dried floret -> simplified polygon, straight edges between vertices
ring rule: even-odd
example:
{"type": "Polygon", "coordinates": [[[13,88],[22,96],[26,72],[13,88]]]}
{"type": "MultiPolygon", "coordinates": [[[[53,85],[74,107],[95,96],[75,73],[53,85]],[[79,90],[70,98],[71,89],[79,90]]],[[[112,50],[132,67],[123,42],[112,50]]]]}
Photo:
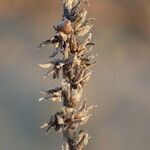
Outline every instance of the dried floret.
{"type": "Polygon", "coordinates": [[[70,34],[72,31],[73,30],[72,27],[71,21],[67,19],[65,19],[58,24],[56,29],[59,31],[60,31],[66,34],[70,34]]]}

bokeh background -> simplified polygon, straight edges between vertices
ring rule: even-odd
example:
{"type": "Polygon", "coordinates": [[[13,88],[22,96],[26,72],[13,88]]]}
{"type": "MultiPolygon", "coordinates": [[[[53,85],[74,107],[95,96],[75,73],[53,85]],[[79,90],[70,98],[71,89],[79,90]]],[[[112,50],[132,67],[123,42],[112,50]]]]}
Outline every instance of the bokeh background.
{"type": "MultiPolygon", "coordinates": [[[[89,104],[98,104],[98,107],[89,122],[88,127],[89,132],[92,136],[91,140],[86,150],[150,150],[150,0],[90,0],[91,5],[88,9],[90,17],[94,17],[97,19],[95,26],[92,30],[94,34],[94,40],[97,44],[93,52],[98,54],[99,63],[93,68],[94,72],[91,80],[86,88],[84,96],[88,99],[89,104]]],[[[37,45],[53,35],[52,25],[57,23],[61,19],[62,9],[61,0],[0,0],[0,150],[59,150],[62,143],[62,137],[52,131],[47,137],[39,127],[43,122],[47,121],[48,117],[60,108],[59,104],[47,103],[39,103],[38,99],[40,96],[38,89],[52,87],[57,83],[50,79],[44,80],[42,78],[43,71],[37,64],[47,61],[51,51],[48,49],[36,49],[37,45]]]]}

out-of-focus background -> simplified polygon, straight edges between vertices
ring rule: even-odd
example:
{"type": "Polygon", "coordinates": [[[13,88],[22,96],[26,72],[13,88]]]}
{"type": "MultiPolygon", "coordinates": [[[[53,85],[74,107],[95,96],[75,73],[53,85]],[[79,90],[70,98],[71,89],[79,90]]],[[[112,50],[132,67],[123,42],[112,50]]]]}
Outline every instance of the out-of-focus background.
{"type": "MultiPolygon", "coordinates": [[[[88,129],[92,137],[86,150],[150,150],[150,0],[90,0],[91,6],[88,8],[89,12],[89,17],[95,17],[97,20],[95,26],[92,30],[94,34],[94,40],[97,44],[93,52],[98,54],[99,63],[95,66],[92,80],[89,83],[85,91],[84,98],[87,97],[89,104],[98,104],[98,107],[89,122],[88,129]]],[[[0,0],[0,150],[58,150],[62,144],[62,136],[51,131],[49,135],[45,136],[43,131],[38,128],[43,122],[47,121],[48,117],[60,108],[59,104],[47,103],[39,103],[38,99],[40,96],[38,89],[43,88],[53,87],[57,82],[52,81],[51,79],[43,80],[41,75],[45,72],[38,67],[38,63],[46,62],[51,51],[47,48],[41,49],[36,49],[38,44],[54,34],[52,25],[57,23],[61,18],[62,10],[61,0],[6,0],[4,1],[0,0]]]]}

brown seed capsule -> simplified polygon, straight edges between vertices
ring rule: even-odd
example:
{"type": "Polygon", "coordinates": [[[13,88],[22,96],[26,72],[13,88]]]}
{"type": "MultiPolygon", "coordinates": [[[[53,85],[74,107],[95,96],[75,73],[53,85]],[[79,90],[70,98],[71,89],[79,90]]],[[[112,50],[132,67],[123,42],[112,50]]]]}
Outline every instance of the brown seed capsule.
{"type": "Polygon", "coordinates": [[[72,25],[70,20],[66,19],[64,20],[59,24],[57,26],[57,30],[62,32],[66,34],[70,34],[72,31],[72,25]]]}

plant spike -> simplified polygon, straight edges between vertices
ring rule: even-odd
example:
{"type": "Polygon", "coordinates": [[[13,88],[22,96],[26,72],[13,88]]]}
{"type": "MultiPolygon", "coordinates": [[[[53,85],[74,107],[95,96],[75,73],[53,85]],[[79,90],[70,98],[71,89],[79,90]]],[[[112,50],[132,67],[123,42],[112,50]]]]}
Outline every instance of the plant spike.
{"type": "Polygon", "coordinates": [[[64,10],[62,21],[56,26],[54,26],[56,33],[52,38],[47,40],[39,45],[39,48],[51,44],[55,47],[50,57],[50,61],[45,63],[39,64],[39,66],[45,69],[48,69],[46,75],[45,74],[44,79],[52,73],[53,79],[59,79],[62,83],[54,89],[44,90],[39,91],[45,96],[39,99],[39,101],[47,100],[62,102],[62,109],[51,116],[48,122],[43,124],[40,128],[46,128],[47,133],[52,127],[56,132],[60,131],[63,135],[64,143],[61,150],[82,150],[87,144],[90,138],[89,134],[84,130],[80,130],[79,127],[85,124],[88,120],[91,115],[90,111],[97,106],[93,106],[87,107],[86,102],[81,100],[83,89],[87,83],[90,78],[91,74],[90,67],[96,61],[93,61],[94,56],[89,53],[91,49],[95,44],[91,41],[92,37],[92,33],[87,34],[94,25],[90,23],[92,19],[87,19],[87,11],[81,8],[82,3],[88,1],[82,0],[63,0],[64,10]],[[88,35],[83,41],[83,36],[88,35]]]}

